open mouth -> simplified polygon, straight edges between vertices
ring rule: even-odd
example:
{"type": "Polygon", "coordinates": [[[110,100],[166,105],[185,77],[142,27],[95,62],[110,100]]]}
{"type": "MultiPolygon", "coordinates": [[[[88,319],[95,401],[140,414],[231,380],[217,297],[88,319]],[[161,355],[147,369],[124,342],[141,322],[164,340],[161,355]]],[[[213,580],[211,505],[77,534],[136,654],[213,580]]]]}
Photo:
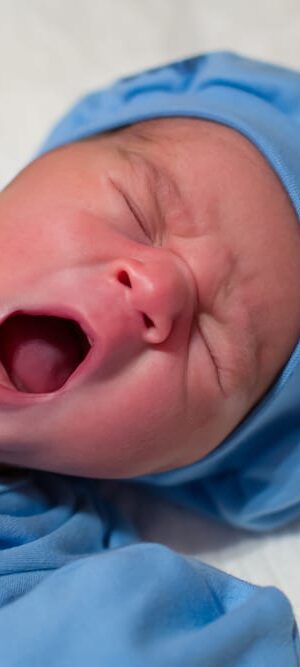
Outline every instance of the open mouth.
{"type": "Polygon", "coordinates": [[[0,360],[13,386],[18,392],[35,393],[47,393],[54,392],[62,387],[86,357],[91,347],[87,337],[77,322],[73,320],[55,316],[37,315],[18,312],[11,315],[0,325],[0,360]]]}

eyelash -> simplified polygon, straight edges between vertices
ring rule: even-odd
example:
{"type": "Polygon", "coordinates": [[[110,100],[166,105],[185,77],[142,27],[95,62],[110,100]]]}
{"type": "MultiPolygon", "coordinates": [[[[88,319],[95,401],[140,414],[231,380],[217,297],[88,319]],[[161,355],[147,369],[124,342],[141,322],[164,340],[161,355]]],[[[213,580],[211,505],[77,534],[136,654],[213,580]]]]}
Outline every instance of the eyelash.
{"type": "Polygon", "coordinates": [[[125,202],[126,206],[134,218],[141,230],[148,240],[152,243],[152,239],[142,219],[130,197],[123,191],[123,189],[118,186],[115,182],[111,180],[114,187],[121,196],[125,202]]]}
{"type": "Polygon", "coordinates": [[[121,193],[126,204],[128,208],[134,217],[138,224],[141,229],[150,242],[152,240],[149,235],[148,231],[145,227],[145,225],[143,222],[132,201],[124,192],[121,193]]]}

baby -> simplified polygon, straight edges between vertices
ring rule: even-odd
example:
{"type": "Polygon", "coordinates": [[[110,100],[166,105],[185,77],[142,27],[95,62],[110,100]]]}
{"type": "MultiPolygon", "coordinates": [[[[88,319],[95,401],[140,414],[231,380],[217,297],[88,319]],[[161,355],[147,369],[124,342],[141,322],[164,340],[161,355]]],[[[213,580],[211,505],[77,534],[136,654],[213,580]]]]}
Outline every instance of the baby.
{"type": "Polygon", "coordinates": [[[0,623],[1,659],[6,667],[60,667],[104,664],[108,667],[193,667],[200,662],[207,667],[231,666],[297,667],[300,643],[290,604],[278,590],[258,588],[156,544],[140,543],[101,494],[101,483],[86,478],[135,478],[139,482],[173,486],[175,497],[237,525],[260,530],[280,525],[300,514],[299,454],[300,221],[299,153],[300,75],[225,53],[202,56],[137,75],[84,99],[57,126],[37,158],[0,194],[0,459],[4,467],[0,482],[0,623]],[[50,473],[13,470],[21,466],[50,473]]]}
{"type": "Polygon", "coordinates": [[[1,461],[67,473],[101,477],[125,477],[170,469],[194,462],[216,447],[264,394],[288,358],[300,334],[300,230],[293,207],[279,179],[256,148],[234,130],[204,120],[175,118],[147,121],[102,136],[75,143],[46,154],[23,171],[0,197],[0,246],[6,249],[0,268],[1,302],[1,461]]]}
{"type": "Polygon", "coordinates": [[[174,469],[197,461],[217,447],[267,392],[293,351],[300,334],[300,232],[295,208],[277,174],[259,149],[236,129],[202,118],[180,117],[152,118],[73,142],[45,153],[19,174],[0,196],[0,245],[3,251],[0,269],[0,354],[1,366],[0,411],[1,433],[0,454],[1,462],[78,475],[123,478],[174,469]]]}
{"type": "Polygon", "coordinates": [[[103,477],[125,477],[170,469],[194,462],[216,447],[264,394],[288,358],[300,334],[300,232],[295,211],[279,179],[256,148],[234,130],[204,120],[175,118],[147,121],[102,136],[75,143],[46,154],[24,170],[2,194],[0,200],[0,246],[6,249],[0,268],[1,304],[0,350],[2,367],[1,406],[1,460],[66,473],[103,477]]]}

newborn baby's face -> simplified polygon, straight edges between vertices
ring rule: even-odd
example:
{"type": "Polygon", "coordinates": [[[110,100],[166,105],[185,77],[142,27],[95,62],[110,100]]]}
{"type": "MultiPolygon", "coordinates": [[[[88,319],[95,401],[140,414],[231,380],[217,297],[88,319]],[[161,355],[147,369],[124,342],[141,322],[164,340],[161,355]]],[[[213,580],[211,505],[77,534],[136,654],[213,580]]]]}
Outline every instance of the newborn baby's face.
{"type": "Polygon", "coordinates": [[[5,463],[95,477],[126,477],[175,468],[197,460],[216,447],[244,417],[272,383],[294,347],[300,332],[300,304],[298,296],[300,277],[300,236],[295,213],[278,179],[257,150],[238,133],[217,124],[189,119],[169,119],[146,122],[54,151],[31,164],[0,194],[0,361],[0,460],[5,463]]]}

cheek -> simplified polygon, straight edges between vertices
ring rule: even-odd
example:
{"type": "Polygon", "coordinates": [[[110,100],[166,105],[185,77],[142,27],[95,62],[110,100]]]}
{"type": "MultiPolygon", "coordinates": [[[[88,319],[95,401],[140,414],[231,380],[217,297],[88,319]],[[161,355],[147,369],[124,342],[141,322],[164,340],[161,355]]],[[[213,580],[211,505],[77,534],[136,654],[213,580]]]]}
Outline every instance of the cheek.
{"type": "Polygon", "coordinates": [[[149,364],[136,365],[133,371],[126,373],[112,381],[93,388],[93,398],[98,410],[92,413],[88,410],[90,416],[89,423],[89,432],[95,447],[90,450],[91,457],[95,456],[100,474],[105,477],[122,477],[143,474],[172,463],[172,450],[179,437],[183,434],[185,420],[181,381],[177,369],[164,366],[149,359],[149,364]]]}
{"type": "MultiPolygon", "coordinates": [[[[5,219],[1,217],[0,232],[0,245],[1,251],[0,274],[0,294],[1,302],[9,300],[11,294],[15,293],[16,289],[22,292],[24,283],[24,279],[28,273],[34,274],[36,267],[36,258],[32,248],[32,236],[30,229],[25,233],[20,230],[17,225],[9,225],[5,219]]],[[[0,215],[3,215],[1,211],[0,215]]]]}
{"type": "Polygon", "coordinates": [[[185,450],[186,454],[185,464],[189,464],[205,456],[221,443],[238,424],[248,411],[252,404],[249,398],[249,387],[251,370],[247,364],[247,375],[244,377],[245,361],[244,357],[239,366],[239,356],[242,352],[240,342],[231,337],[230,342],[234,348],[234,355],[228,355],[228,350],[223,347],[229,345],[224,327],[212,319],[213,326],[218,328],[217,333],[222,341],[213,341],[214,330],[204,332],[204,327],[199,331],[196,327],[190,340],[189,355],[189,364],[186,376],[187,395],[189,396],[188,407],[188,430],[185,450]],[[208,337],[210,349],[215,342],[215,348],[222,359],[222,381],[224,385],[224,373],[227,380],[227,392],[220,384],[220,368],[216,369],[216,360],[212,358],[204,337],[208,337]],[[227,364],[229,357],[240,367],[231,369],[227,364]]]}
{"type": "Polygon", "coordinates": [[[180,355],[151,348],[114,379],[93,379],[87,384],[35,406],[27,411],[10,416],[10,443],[15,442],[14,453],[10,456],[8,443],[3,461],[62,473],[99,478],[123,478],[147,474],[184,465],[202,457],[220,441],[219,429],[224,427],[220,416],[222,407],[213,384],[212,374],[204,353],[199,355],[199,347],[189,349],[189,367],[187,363],[186,352],[180,355]]]}
{"type": "Polygon", "coordinates": [[[39,406],[34,417],[32,412],[30,420],[24,420],[22,432],[31,432],[35,442],[30,445],[31,451],[19,449],[20,455],[28,461],[33,457],[35,466],[58,472],[103,478],[119,478],[145,474],[166,467],[171,467],[177,456],[176,450],[186,441],[186,422],[185,405],[179,364],[166,359],[152,353],[153,356],[139,361],[120,376],[112,380],[91,382],[89,385],[63,395],[47,405],[39,406]],[[32,428],[33,416],[35,424],[34,434],[32,428]]]}
{"type": "Polygon", "coordinates": [[[204,332],[204,327],[197,322],[192,330],[189,343],[188,360],[186,366],[186,375],[185,379],[186,387],[186,395],[188,398],[189,419],[192,426],[204,428],[214,419],[220,410],[222,405],[223,399],[222,391],[219,384],[218,375],[213,357],[204,332]]]}
{"type": "Polygon", "coordinates": [[[41,280],[58,269],[65,266],[66,262],[68,244],[63,223],[59,228],[55,230],[55,220],[49,220],[49,213],[45,213],[44,209],[31,214],[27,211],[23,211],[21,216],[19,209],[13,210],[0,207],[0,247],[6,251],[1,255],[0,272],[0,301],[9,301],[12,297],[19,301],[21,296],[28,290],[30,295],[41,280]]]}

